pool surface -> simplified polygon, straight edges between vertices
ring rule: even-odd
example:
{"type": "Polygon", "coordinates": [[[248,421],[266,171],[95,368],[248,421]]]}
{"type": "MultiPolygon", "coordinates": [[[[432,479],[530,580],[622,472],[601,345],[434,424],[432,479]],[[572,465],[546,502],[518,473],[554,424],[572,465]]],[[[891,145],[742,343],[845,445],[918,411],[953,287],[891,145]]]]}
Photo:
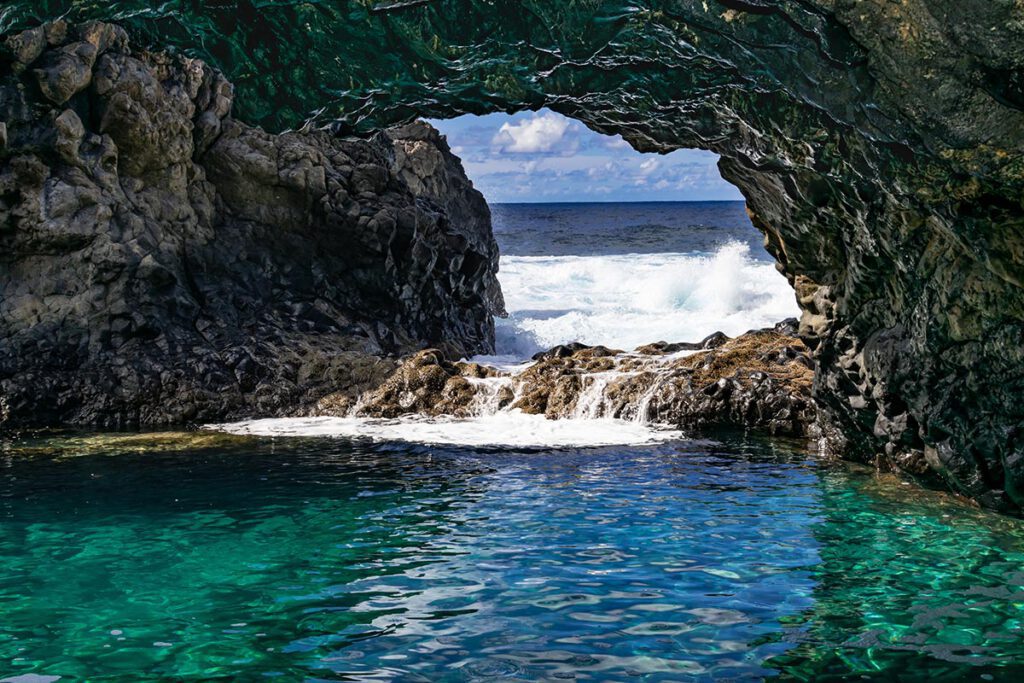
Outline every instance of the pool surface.
{"type": "Polygon", "coordinates": [[[731,436],[633,447],[520,451],[359,442],[322,438],[247,438],[198,433],[148,436],[76,435],[3,442],[0,458],[0,681],[138,680],[493,681],[531,680],[646,681],[760,679],[994,680],[1024,675],[1024,524],[884,476],[819,465],[796,444],[731,436]]]}

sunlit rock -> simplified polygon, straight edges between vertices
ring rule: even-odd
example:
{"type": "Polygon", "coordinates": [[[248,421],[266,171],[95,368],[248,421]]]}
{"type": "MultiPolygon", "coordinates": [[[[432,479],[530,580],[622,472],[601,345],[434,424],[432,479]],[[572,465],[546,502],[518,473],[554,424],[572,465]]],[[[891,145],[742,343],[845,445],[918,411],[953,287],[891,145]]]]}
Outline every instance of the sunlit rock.
{"type": "Polygon", "coordinates": [[[732,340],[718,332],[700,344],[678,344],[693,349],[666,354],[661,351],[665,343],[643,347],[631,353],[580,344],[562,345],[536,355],[531,363],[512,371],[501,371],[473,363],[448,361],[438,350],[425,350],[406,359],[389,378],[354,402],[328,395],[313,411],[313,415],[388,418],[404,416],[437,416],[470,417],[513,411],[546,416],[550,419],[591,419],[610,418],[676,427],[694,434],[709,428],[736,428],[789,436],[816,436],[816,410],[810,395],[813,373],[807,348],[795,337],[791,320],[777,327],[749,332],[732,340]]]}

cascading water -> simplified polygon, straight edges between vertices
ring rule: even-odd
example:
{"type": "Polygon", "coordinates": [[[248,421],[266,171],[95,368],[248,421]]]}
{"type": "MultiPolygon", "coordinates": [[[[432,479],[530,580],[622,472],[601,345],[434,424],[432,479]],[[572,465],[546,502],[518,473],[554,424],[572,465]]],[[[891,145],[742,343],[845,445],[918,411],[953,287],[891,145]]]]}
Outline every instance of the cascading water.
{"type": "MultiPolygon", "coordinates": [[[[472,409],[475,416],[495,415],[501,409],[502,389],[511,390],[513,386],[512,378],[506,377],[492,377],[490,378],[469,378],[468,380],[475,389],[475,401],[472,409]]],[[[358,411],[353,410],[352,415],[358,415],[358,411]]]]}

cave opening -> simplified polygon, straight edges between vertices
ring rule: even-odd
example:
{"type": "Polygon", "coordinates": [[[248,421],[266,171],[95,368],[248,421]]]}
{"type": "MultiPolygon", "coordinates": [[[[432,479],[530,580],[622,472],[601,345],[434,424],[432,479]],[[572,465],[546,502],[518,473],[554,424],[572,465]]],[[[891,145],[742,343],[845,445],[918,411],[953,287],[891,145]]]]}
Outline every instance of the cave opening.
{"type": "Polygon", "coordinates": [[[499,275],[508,316],[497,319],[495,353],[477,358],[489,363],[515,363],[550,348],[575,342],[629,351],[656,342],[698,341],[718,331],[734,337],[751,329],[765,328],[799,314],[791,288],[764,247],[764,237],[750,222],[741,192],[720,176],[717,154],[699,149],[680,149],[664,154],[637,152],[621,136],[598,133],[572,118],[544,109],[506,114],[467,115],[428,121],[443,134],[471,180],[487,201],[501,257],[499,275]]]}

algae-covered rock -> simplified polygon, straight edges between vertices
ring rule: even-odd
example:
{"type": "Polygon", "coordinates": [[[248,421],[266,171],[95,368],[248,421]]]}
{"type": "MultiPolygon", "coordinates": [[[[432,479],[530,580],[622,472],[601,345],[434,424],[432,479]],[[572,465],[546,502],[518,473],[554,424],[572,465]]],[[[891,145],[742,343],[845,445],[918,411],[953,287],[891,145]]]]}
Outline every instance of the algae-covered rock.
{"type": "Polygon", "coordinates": [[[561,345],[536,355],[532,365],[510,373],[472,363],[447,361],[441,352],[429,349],[406,358],[385,381],[355,399],[331,394],[317,405],[312,414],[392,418],[417,415],[467,417],[513,409],[554,419],[617,418],[671,425],[694,433],[714,427],[732,427],[779,435],[808,436],[816,434],[816,410],[810,395],[813,373],[807,348],[791,332],[791,325],[745,333],[734,340],[716,333],[714,344],[686,356],[629,353],[580,344],[561,345]]]}

